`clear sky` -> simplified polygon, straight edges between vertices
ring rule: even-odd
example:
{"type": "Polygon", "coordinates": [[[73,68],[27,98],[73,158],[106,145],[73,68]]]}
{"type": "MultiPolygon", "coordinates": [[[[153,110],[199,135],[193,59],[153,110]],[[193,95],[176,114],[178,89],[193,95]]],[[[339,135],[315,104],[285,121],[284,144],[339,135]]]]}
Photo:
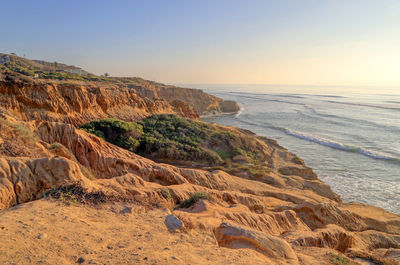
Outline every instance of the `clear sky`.
{"type": "Polygon", "coordinates": [[[400,86],[400,1],[396,0],[243,0],[140,0],[134,1],[106,0],[0,0],[0,52],[26,54],[27,58],[42,59],[77,65],[96,74],[107,72],[116,76],[136,76],[167,83],[231,83],[321,85],[371,85],[400,86]]]}

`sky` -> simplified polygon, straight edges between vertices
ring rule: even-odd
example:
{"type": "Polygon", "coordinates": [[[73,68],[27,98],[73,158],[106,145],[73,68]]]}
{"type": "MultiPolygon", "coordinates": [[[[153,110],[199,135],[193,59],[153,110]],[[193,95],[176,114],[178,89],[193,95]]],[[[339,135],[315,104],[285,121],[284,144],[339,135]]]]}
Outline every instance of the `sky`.
{"type": "Polygon", "coordinates": [[[114,76],[137,76],[166,83],[215,84],[271,84],[316,85],[400,86],[400,1],[396,0],[203,0],[148,0],[144,1],[102,0],[0,0],[0,52],[25,54],[27,58],[61,62],[76,65],[96,74],[108,73],[114,76]]]}

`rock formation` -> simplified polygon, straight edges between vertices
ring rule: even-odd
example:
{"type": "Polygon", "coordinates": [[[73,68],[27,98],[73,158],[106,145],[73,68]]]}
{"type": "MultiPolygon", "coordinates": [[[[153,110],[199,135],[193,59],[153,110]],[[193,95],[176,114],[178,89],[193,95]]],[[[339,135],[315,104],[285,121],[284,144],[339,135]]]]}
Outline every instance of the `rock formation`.
{"type": "MultiPolygon", "coordinates": [[[[138,120],[155,113],[174,113],[184,117],[199,118],[192,106],[198,92],[189,92],[185,95],[187,103],[175,100],[170,89],[160,89],[152,96],[127,86],[107,86],[95,84],[62,84],[54,82],[9,79],[6,75],[0,83],[0,223],[0,264],[25,264],[32,263],[55,264],[87,263],[98,264],[166,264],[370,264],[400,264],[400,217],[378,208],[356,203],[345,203],[300,159],[273,140],[256,136],[250,132],[236,128],[221,126],[217,130],[234,135],[240,139],[257,139],[248,143],[256,145],[265,159],[263,167],[268,168],[261,175],[232,171],[223,168],[178,166],[169,160],[169,164],[158,163],[105,141],[76,127],[88,121],[108,117],[129,121],[138,120]]],[[[236,163],[248,163],[250,158],[236,157],[236,163]]],[[[223,108],[220,101],[214,108],[223,108]]]]}
{"type": "Polygon", "coordinates": [[[195,89],[191,89],[173,86],[169,86],[155,83],[150,85],[144,86],[136,86],[135,89],[142,95],[152,99],[156,99],[160,98],[170,100],[178,100],[186,102],[192,106],[202,115],[224,113],[235,113],[239,111],[239,107],[237,103],[233,101],[224,100],[220,98],[210,95],[206,93],[201,90],[195,89]]]}
{"type": "Polygon", "coordinates": [[[199,115],[191,106],[184,102],[176,100],[171,102],[163,99],[150,100],[137,94],[136,91],[125,87],[116,87],[118,86],[105,87],[87,84],[83,85],[73,84],[60,84],[52,82],[36,81],[11,80],[0,82],[0,103],[3,112],[8,113],[24,120],[36,120],[60,121],[71,124],[78,125],[96,119],[109,117],[113,117],[125,120],[137,120],[155,113],[175,113],[182,116],[197,119],[199,115]]]}

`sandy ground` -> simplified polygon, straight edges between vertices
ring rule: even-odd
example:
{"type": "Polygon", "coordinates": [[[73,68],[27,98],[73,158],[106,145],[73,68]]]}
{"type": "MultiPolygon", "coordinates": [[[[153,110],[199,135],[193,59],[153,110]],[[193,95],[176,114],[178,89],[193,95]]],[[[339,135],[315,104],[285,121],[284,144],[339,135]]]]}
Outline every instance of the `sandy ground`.
{"type": "Polygon", "coordinates": [[[169,233],[164,223],[168,210],[159,209],[147,210],[143,207],[125,204],[105,205],[96,208],[84,205],[66,205],[57,201],[43,199],[14,207],[0,212],[0,264],[136,264],[273,264],[263,255],[256,251],[249,249],[231,249],[218,247],[212,233],[200,232],[189,232],[169,233]],[[119,213],[125,206],[132,206],[132,213],[119,213]]]}

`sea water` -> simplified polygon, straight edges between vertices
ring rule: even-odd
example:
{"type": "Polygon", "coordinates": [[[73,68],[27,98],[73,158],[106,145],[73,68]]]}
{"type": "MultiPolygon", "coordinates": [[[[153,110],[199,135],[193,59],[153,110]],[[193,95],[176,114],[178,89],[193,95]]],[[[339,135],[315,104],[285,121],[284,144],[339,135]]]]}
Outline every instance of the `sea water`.
{"type": "Polygon", "coordinates": [[[255,86],[247,85],[236,85],[215,86],[192,86],[219,97],[237,101],[240,106],[240,110],[237,114],[204,118],[206,121],[235,126],[247,129],[264,136],[277,140],[279,144],[300,156],[318,175],[320,179],[331,186],[334,191],[340,195],[344,202],[355,201],[381,207],[394,213],[400,214],[400,88],[346,87],[307,87],[260,85],[255,86]]]}

